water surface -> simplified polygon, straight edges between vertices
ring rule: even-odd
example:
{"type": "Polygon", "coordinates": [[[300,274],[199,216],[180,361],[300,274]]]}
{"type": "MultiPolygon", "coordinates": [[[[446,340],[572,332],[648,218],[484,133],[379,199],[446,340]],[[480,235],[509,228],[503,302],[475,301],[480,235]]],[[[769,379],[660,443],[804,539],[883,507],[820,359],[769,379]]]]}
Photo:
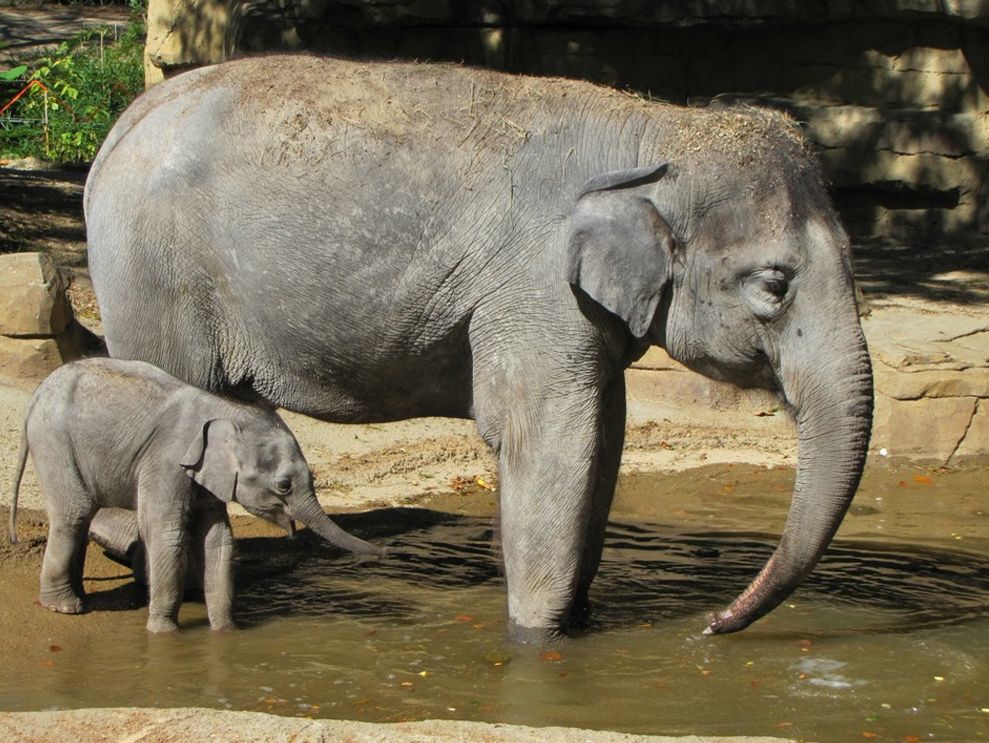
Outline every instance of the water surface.
{"type": "Polygon", "coordinates": [[[585,635],[542,649],[504,643],[504,586],[497,568],[493,519],[426,509],[393,509],[339,519],[348,528],[392,546],[396,554],[382,560],[343,556],[314,542],[259,538],[241,541],[239,559],[241,632],[214,634],[207,629],[201,604],[183,606],[181,633],[160,638],[144,632],[145,609],[120,612],[114,634],[59,651],[57,666],[38,673],[35,660],[9,659],[0,687],[0,709],[27,709],[102,706],[199,706],[266,711],[287,715],[383,721],[443,718],[594,728],[643,733],[775,735],[827,740],[989,738],[989,478],[983,470],[951,473],[889,468],[870,473],[837,540],[809,581],[786,604],[742,634],[714,638],[701,636],[705,613],[725,605],[754,576],[774,546],[785,512],[792,471],[721,466],[672,476],[638,476],[625,479],[593,596],[597,611],[585,635]]]}

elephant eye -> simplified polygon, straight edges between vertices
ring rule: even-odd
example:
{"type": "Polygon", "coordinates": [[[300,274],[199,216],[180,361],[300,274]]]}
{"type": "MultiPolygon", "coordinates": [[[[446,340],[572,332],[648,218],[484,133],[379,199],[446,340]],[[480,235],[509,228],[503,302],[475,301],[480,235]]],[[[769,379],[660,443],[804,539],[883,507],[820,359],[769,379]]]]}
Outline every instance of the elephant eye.
{"type": "Polygon", "coordinates": [[[290,493],[292,489],[292,481],[288,478],[279,478],[273,482],[273,491],[281,495],[286,495],[290,493]]]}
{"type": "Polygon", "coordinates": [[[785,275],[781,272],[777,270],[770,270],[763,273],[761,277],[764,291],[774,297],[778,300],[782,300],[786,295],[789,288],[789,283],[785,275]]]}
{"type": "Polygon", "coordinates": [[[781,316],[791,300],[791,288],[788,276],[783,270],[775,267],[761,267],[745,274],[741,283],[742,295],[743,299],[755,316],[765,321],[771,321],[781,316]]]}

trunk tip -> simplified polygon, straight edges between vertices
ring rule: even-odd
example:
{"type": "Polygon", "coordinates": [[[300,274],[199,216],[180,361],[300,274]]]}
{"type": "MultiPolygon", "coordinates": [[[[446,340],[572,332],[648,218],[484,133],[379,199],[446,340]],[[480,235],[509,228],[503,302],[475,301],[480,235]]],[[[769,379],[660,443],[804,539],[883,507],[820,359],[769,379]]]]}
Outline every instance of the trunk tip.
{"type": "Polygon", "coordinates": [[[371,544],[372,549],[368,551],[368,553],[379,557],[384,557],[389,555],[391,551],[388,547],[377,545],[371,544]]]}
{"type": "Polygon", "coordinates": [[[762,614],[750,617],[743,615],[738,615],[730,608],[723,611],[709,614],[707,618],[708,625],[702,634],[706,635],[727,634],[740,631],[746,628],[756,619],[762,614]]]}

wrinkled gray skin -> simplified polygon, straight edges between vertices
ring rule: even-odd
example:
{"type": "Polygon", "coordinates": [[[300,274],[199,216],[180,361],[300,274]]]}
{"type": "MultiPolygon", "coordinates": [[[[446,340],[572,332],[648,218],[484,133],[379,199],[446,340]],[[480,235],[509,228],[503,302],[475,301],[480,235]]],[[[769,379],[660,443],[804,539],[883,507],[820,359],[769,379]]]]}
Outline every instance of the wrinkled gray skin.
{"type": "Polygon", "coordinates": [[[149,631],[175,631],[185,581],[187,550],[200,569],[210,624],[215,630],[232,627],[233,576],[232,571],[233,542],[225,504],[235,501],[250,512],[293,530],[292,518],[301,520],[331,543],[356,552],[381,552],[378,548],[342,531],[326,516],[316,500],[311,473],[294,437],[272,409],[226,400],[183,383],[148,363],[110,359],[89,359],[60,367],[40,385],[29,404],[14,485],[9,537],[16,542],[17,495],[29,450],[44,495],[50,524],[40,581],[40,603],[56,612],[77,613],[84,611],[83,571],[89,524],[100,507],[112,515],[122,508],[136,510],[140,534],[147,548],[149,577],[149,631]]]}
{"type": "Polygon", "coordinates": [[[623,444],[625,413],[624,369],[653,343],[705,376],[777,391],[798,421],[800,445],[798,474],[790,514],[778,549],[739,599],[709,620],[709,632],[739,631],[776,606],[800,584],[828,545],[857,487],[867,449],[872,411],[871,367],[854,302],[848,245],[813,162],[794,126],[779,115],[753,110],[696,110],[657,104],[579,82],[515,77],[451,66],[354,63],[298,57],[238,61],[183,74],[150,90],[133,104],[113,130],[91,170],[86,195],[90,266],[112,356],[146,359],[201,387],[257,398],[328,421],[383,421],[431,415],[472,417],[499,459],[502,538],[511,634],[520,641],[550,640],[588,609],[588,590],[597,571],[623,444]]]}

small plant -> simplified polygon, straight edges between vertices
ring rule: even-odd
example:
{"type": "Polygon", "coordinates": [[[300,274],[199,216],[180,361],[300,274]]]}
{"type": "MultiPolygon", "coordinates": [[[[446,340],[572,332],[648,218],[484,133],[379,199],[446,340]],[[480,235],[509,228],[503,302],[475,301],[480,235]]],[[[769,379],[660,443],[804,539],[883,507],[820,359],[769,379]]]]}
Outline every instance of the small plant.
{"type": "MultiPolygon", "coordinates": [[[[6,121],[0,120],[0,157],[21,157],[32,156],[64,163],[78,163],[92,160],[116,118],[143,88],[143,48],[145,32],[143,17],[136,11],[132,20],[121,32],[112,27],[90,28],[58,46],[53,53],[35,60],[25,80],[36,83],[4,114],[6,121]]],[[[28,66],[22,65],[6,73],[12,79],[23,78],[28,66]]]]}

